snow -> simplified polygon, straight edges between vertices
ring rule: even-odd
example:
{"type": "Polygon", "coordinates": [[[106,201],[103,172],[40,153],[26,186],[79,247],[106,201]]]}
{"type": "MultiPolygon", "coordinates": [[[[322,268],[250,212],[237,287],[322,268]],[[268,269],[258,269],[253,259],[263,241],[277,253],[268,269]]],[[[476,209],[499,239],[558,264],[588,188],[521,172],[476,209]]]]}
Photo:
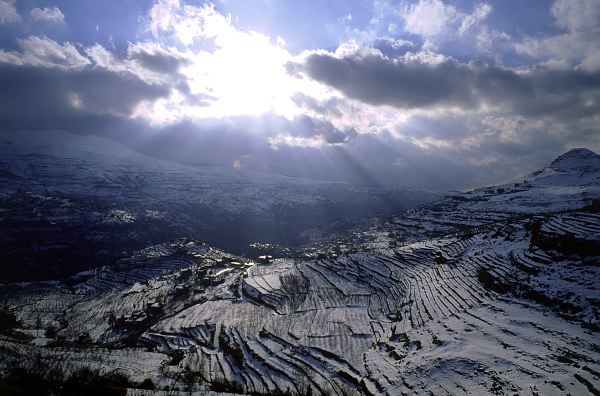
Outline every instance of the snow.
{"type": "MultiPolygon", "coordinates": [[[[298,257],[274,260],[267,264],[257,264],[193,240],[181,239],[142,249],[114,263],[85,274],[76,285],[32,283],[25,287],[14,284],[3,287],[3,301],[17,314],[22,331],[38,337],[26,343],[0,335],[0,354],[27,358],[39,352],[45,361],[69,371],[88,363],[106,370],[121,370],[140,380],[147,377],[183,392],[182,373],[192,370],[208,381],[194,384],[195,391],[205,391],[212,382],[223,379],[240,384],[248,392],[306,391],[308,385],[314,393],[351,394],[595,394],[600,388],[599,338],[600,214],[583,208],[599,196],[598,156],[576,149],[519,183],[475,190],[372,222],[368,227],[335,237],[336,245],[357,251],[308,260],[298,257]],[[40,327],[58,324],[58,336],[69,347],[40,342],[40,327]],[[84,333],[95,348],[78,344],[84,333]],[[180,361],[167,365],[177,355],[180,361]]],[[[331,248],[324,240],[323,251],[331,248]]]]}

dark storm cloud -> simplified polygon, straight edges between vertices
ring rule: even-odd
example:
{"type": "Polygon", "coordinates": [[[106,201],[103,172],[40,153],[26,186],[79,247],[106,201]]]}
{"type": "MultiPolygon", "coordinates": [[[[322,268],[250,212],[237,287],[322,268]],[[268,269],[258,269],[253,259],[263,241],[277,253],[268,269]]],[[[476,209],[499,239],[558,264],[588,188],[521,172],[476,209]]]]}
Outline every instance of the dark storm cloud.
{"type": "Polygon", "coordinates": [[[79,120],[88,116],[97,121],[100,115],[109,115],[113,117],[125,117],[130,115],[137,104],[144,100],[152,100],[169,94],[169,87],[148,84],[130,74],[119,74],[100,69],[82,69],[78,70],[24,66],[17,66],[2,64],[0,70],[0,128],[7,129],[10,125],[18,128],[41,129],[54,128],[58,124],[68,124],[68,119],[79,120]]]}
{"type": "Polygon", "coordinates": [[[312,54],[302,65],[287,65],[291,73],[303,72],[314,79],[338,89],[347,96],[374,105],[388,105],[405,109],[443,107],[452,107],[464,109],[480,109],[482,105],[527,116],[551,115],[564,118],[596,115],[600,110],[600,74],[577,70],[552,71],[538,68],[522,73],[480,63],[465,64],[449,59],[432,63],[410,58],[391,59],[373,54],[357,56],[347,56],[340,58],[324,54],[312,54]]]}
{"type": "Polygon", "coordinates": [[[128,58],[136,61],[145,68],[156,72],[169,74],[170,73],[176,73],[179,69],[181,67],[189,63],[189,61],[185,59],[166,53],[154,52],[154,53],[143,51],[137,51],[129,54],[128,58]]]}
{"type": "Polygon", "coordinates": [[[581,70],[567,70],[553,71],[535,70],[525,77],[531,87],[527,95],[516,97],[513,109],[522,114],[530,116],[552,115],[566,120],[570,119],[575,120],[590,116],[596,116],[600,111],[600,72],[588,72],[581,70]]]}
{"type": "Polygon", "coordinates": [[[372,55],[357,57],[338,58],[327,55],[314,54],[310,56],[301,68],[311,77],[336,88],[348,96],[375,105],[390,105],[403,108],[425,107],[440,104],[456,104],[470,107],[474,106],[474,99],[468,88],[472,76],[468,69],[453,62],[444,62],[437,65],[426,65],[420,62],[395,62],[386,58],[372,55]],[[450,74],[454,78],[447,78],[450,74]]]}

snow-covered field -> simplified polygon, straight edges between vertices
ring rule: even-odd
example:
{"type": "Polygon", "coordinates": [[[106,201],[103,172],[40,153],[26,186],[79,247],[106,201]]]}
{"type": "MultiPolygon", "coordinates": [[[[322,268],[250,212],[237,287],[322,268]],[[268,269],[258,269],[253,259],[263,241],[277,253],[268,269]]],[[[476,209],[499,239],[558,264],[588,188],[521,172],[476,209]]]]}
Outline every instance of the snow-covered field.
{"type": "Polygon", "coordinates": [[[474,190],[371,223],[369,227],[334,236],[320,245],[320,259],[304,259],[317,249],[308,245],[306,255],[258,262],[224,252],[194,240],[184,238],[148,247],[106,266],[76,275],[67,281],[12,284],[0,288],[0,298],[17,319],[16,326],[0,335],[0,371],[7,374],[14,366],[60,368],[66,375],[86,365],[104,372],[123,372],[136,384],[149,377],[158,389],[240,392],[310,394],[502,394],[563,395],[598,394],[600,390],[600,289],[600,216],[598,212],[600,156],[577,149],[521,181],[507,185],[474,190]],[[335,248],[327,244],[353,245],[347,254],[329,254],[335,248]]]}

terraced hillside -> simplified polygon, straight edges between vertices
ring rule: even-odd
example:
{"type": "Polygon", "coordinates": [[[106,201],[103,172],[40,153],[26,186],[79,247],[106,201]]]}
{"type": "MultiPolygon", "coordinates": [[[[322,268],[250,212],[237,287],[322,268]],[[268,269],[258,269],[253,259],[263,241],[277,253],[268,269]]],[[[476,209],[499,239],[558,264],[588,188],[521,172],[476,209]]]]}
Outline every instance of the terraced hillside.
{"type": "Polygon", "coordinates": [[[329,247],[324,245],[319,259],[295,257],[253,262],[191,240],[181,239],[151,247],[107,266],[72,277],[70,281],[4,285],[1,291],[5,317],[15,316],[12,327],[4,326],[0,340],[0,367],[8,387],[16,387],[15,372],[38,370],[38,374],[51,388],[56,371],[66,378],[86,367],[103,374],[120,373],[127,376],[131,390],[150,384],[159,389],[265,394],[533,394],[598,394],[600,390],[599,291],[600,268],[599,157],[575,150],[520,183],[467,192],[372,225],[361,234],[340,235],[337,243],[357,241],[354,254],[327,254],[329,247]]]}

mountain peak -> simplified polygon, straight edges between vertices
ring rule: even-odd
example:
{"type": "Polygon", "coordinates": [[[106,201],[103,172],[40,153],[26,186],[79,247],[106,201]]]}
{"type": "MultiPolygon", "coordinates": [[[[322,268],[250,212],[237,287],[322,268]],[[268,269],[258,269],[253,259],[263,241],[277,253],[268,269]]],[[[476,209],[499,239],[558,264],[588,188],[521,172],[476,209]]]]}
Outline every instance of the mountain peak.
{"type": "Polygon", "coordinates": [[[593,151],[586,148],[575,148],[566,152],[558,157],[555,161],[564,158],[578,157],[579,158],[592,156],[599,157],[599,155],[594,152],[593,151]]]}
{"type": "Polygon", "coordinates": [[[545,167],[560,172],[577,171],[581,172],[598,171],[600,168],[600,155],[586,148],[577,148],[569,150],[555,159],[545,167]]]}

